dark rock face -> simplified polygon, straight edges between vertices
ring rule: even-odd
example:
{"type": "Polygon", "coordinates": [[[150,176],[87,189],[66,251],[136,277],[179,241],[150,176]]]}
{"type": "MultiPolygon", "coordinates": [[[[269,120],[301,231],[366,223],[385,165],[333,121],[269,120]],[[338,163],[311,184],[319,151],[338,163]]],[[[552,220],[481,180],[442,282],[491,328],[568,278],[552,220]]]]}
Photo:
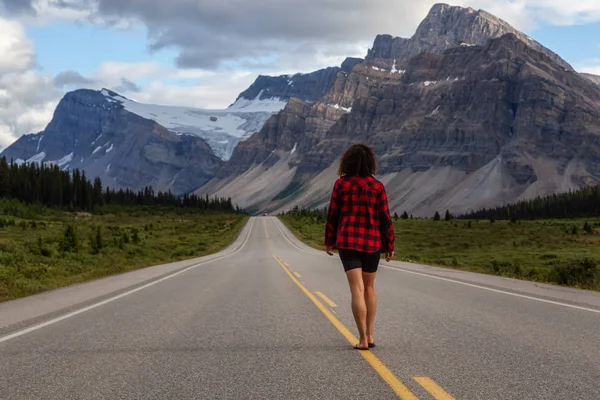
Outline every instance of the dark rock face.
{"type": "Polygon", "coordinates": [[[108,101],[100,92],[89,90],[78,90],[65,95],[59,104],[50,123],[44,131],[38,134],[24,136],[3,152],[7,158],[58,163],[63,168],[83,168],[89,177],[100,176],[106,186],[140,189],[151,185],[157,190],[170,190],[178,194],[189,192],[211,179],[223,163],[212,151],[205,141],[195,136],[178,136],[155,122],[126,111],[120,103],[108,101]]]}
{"type": "MultiPolygon", "coordinates": [[[[371,89],[369,95],[357,100],[350,115],[340,120],[327,134],[327,138],[314,149],[315,153],[331,154],[332,143],[340,143],[342,147],[353,141],[366,141],[373,144],[378,154],[384,157],[381,164],[383,174],[411,168],[416,170],[436,166],[451,166],[467,173],[473,173],[499,156],[503,159],[509,171],[518,183],[533,183],[538,179],[522,156],[547,157],[564,164],[584,154],[588,171],[593,173],[600,149],[596,145],[600,137],[600,89],[591,85],[577,73],[566,71],[545,54],[537,52],[512,34],[508,34],[481,47],[462,47],[449,50],[443,53],[422,53],[410,61],[400,83],[371,89]]],[[[318,168],[323,168],[335,159],[326,156],[318,168]]],[[[337,148],[332,154],[339,154],[341,148],[337,148]]]]}
{"type": "Polygon", "coordinates": [[[432,8],[425,20],[420,24],[414,36],[408,39],[386,35],[378,35],[373,46],[369,51],[366,59],[370,61],[381,59],[390,61],[390,69],[394,59],[398,69],[404,69],[411,58],[423,52],[434,52],[438,53],[457,46],[484,45],[492,38],[497,38],[508,33],[512,33],[535,50],[543,53],[563,67],[572,70],[573,68],[556,54],[511,26],[506,22],[486,11],[469,8],[456,7],[445,4],[436,4],[432,8]]]}
{"type": "Polygon", "coordinates": [[[315,102],[324,96],[335,81],[336,77],[339,72],[350,72],[355,65],[360,64],[364,60],[355,58],[347,58],[343,63],[341,67],[332,67],[323,69],[307,74],[301,74],[278,76],[277,77],[260,75],[250,87],[239,95],[238,99],[245,99],[250,100],[255,99],[259,100],[277,98],[281,100],[287,100],[291,98],[295,98],[309,102],[315,102]]]}

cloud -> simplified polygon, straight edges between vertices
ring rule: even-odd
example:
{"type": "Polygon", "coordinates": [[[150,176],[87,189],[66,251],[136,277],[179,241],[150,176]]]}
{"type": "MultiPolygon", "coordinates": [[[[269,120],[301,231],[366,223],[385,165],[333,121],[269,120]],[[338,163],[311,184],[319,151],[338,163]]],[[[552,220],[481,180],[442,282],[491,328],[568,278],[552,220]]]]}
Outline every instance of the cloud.
{"type": "Polygon", "coordinates": [[[31,2],[27,0],[0,0],[0,10],[4,10],[10,14],[15,14],[26,13],[31,14],[36,13],[34,9],[31,2]]]}
{"type": "Polygon", "coordinates": [[[10,72],[27,70],[33,66],[35,62],[34,55],[33,46],[27,37],[24,29],[19,23],[0,18],[0,55],[0,74],[10,72]]]}
{"type": "Polygon", "coordinates": [[[142,88],[140,86],[133,82],[125,78],[121,78],[121,84],[115,88],[114,87],[114,91],[121,93],[128,92],[138,93],[141,92],[142,88]]]}
{"type": "Polygon", "coordinates": [[[79,73],[71,70],[67,70],[60,73],[54,78],[54,83],[56,87],[63,88],[66,86],[79,86],[92,85],[96,83],[96,81],[92,79],[87,78],[83,76],[79,73]]]}
{"type": "Polygon", "coordinates": [[[52,79],[35,71],[35,59],[33,45],[26,35],[22,25],[17,22],[0,18],[0,71],[0,147],[6,147],[24,133],[38,132],[47,124],[51,117],[60,94],[52,79]]]}
{"type": "Polygon", "coordinates": [[[600,59],[589,59],[575,66],[577,71],[596,75],[600,76],[600,59]]]}
{"type": "MultiPolygon", "coordinates": [[[[359,43],[366,48],[377,34],[384,33],[411,37],[419,23],[437,0],[414,1],[410,0],[307,0],[300,2],[296,0],[91,0],[63,0],[62,8],[77,8],[80,12],[86,4],[91,17],[119,25],[123,21],[138,21],[148,28],[150,50],[155,51],[167,48],[176,48],[180,52],[176,60],[179,67],[213,69],[242,60],[248,65],[264,66],[266,60],[274,59],[280,68],[292,67],[291,56],[301,55],[310,65],[315,52],[329,57],[337,53],[337,49],[359,43]],[[311,52],[297,52],[311,47],[311,52]]],[[[559,25],[582,23],[600,20],[600,2],[588,0],[572,0],[566,8],[563,0],[455,0],[455,4],[486,9],[519,28],[528,30],[543,22],[559,25]]],[[[357,56],[363,54],[352,53],[347,56],[357,56]]]]}

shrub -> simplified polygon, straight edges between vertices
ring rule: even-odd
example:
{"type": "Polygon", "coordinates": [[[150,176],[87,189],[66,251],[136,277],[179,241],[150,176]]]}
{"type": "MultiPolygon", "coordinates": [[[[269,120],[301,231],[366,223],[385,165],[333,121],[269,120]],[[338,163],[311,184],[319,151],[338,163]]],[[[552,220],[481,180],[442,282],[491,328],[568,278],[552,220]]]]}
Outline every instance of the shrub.
{"type": "Polygon", "coordinates": [[[59,247],[62,252],[72,252],[76,253],[79,249],[79,245],[77,235],[75,229],[72,225],[67,225],[64,233],[60,241],[59,247]]]}
{"type": "Polygon", "coordinates": [[[565,264],[555,265],[555,279],[557,283],[564,285],[582,285],[587,287],[591,287],[595,285],[596,275],[599,273],[597,260],[589,258],[572,260],[565,264]]]}
{"type": "Polygon", "coordinates": [[[91,253],[94,254],[99,254],[103,248],[103,240],[102,235],[101,228],[99,225],[96,229],[95,235],[93,235],[90,239],[90,243],[91,253]]]}
{"type": "Polygon", "coordinates": [[[594,230],[592,226],[587,222],[585,222],[583,230],[588,234],[593,234],[594,232],[594,230]]]}

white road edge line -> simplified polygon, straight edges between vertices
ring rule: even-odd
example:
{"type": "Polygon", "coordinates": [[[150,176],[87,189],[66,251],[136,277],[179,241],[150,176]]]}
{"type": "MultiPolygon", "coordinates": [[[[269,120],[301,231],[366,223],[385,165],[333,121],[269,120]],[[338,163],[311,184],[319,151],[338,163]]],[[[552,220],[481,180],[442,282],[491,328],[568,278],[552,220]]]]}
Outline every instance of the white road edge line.
{"type": "MultiPolygon", "coordinates": [[[[413,274],[435,279],[467,286],[498,293],[517,297],[536,301],[570,308],[600,314],[600,310],[596,309],[573,305],[566,303],[543,299],[537,297],[524,295],[512,292],[491,288],[484,286],[464,282],[447,278],[439,277],[434,275],[412,271],[398,267],[394,267],[381,264],[382,267],[405,273],[413,274]]],[[[291,241],[286,235],[280,227],[278,221],[275,224],[281,232],[283,237],[291,244],[298,249],[307,253],[317,255],[317,254],[301,248],[291,241]]]]}
{"type": "Polygon", "coordinates": [[[576,309],[600,314],[600,310],[591,308],[583,307],[555,301],[540,298],[497,289],[487,287],[446,278],[436,276],[432,275],[403,269],[386,265],[381,265],[382,267],[400,272],[412,274],[454,283],[462,285],[481,289],[493,292],[541,302],[576,309]]]}
{"type": "Polygon", "coordinates": [[[0,338],[0,343],[13,339],[32,332],[64,320],[109,303],[142,290],[152,286],[203,265],[218,261],[236,254],[244,248],[248,241],[254,225],[254,221],[253,219],[248,229],[248,232],[244,241],[240,247],[233,252],[216,258],[212,260],[205,261],[191,266],[155,281],[113,297],[83,308],[64,315],[60,317],[35,325],[0,338]]]}

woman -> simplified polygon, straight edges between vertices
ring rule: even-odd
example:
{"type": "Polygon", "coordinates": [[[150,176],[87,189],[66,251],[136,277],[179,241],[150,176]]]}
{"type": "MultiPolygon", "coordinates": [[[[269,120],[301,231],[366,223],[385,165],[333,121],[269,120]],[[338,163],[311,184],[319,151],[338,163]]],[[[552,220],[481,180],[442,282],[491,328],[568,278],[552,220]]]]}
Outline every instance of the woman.
{"type": "Polygon", "coordinates": [[[340,177],[336,182],[332,194],[328,213],[325,236],[325,248],[328,255],[333,256],[333,249],[337,248],[349,283],[352,299],[352,309],[359,333],[359,343],[353,348],[366,351],[375,346],[373,328],[376,311],[376,298],[374,290],[374,281],[380,258],[380,254],[384,253],[388,263],[394,256],[394,232],[389,210],[386,192],[383,184],[374,178],[376,171],[376,159],[372,149],[365,145],[359,144],[350,147],[341,158],[338,173],[340,177]]]}

